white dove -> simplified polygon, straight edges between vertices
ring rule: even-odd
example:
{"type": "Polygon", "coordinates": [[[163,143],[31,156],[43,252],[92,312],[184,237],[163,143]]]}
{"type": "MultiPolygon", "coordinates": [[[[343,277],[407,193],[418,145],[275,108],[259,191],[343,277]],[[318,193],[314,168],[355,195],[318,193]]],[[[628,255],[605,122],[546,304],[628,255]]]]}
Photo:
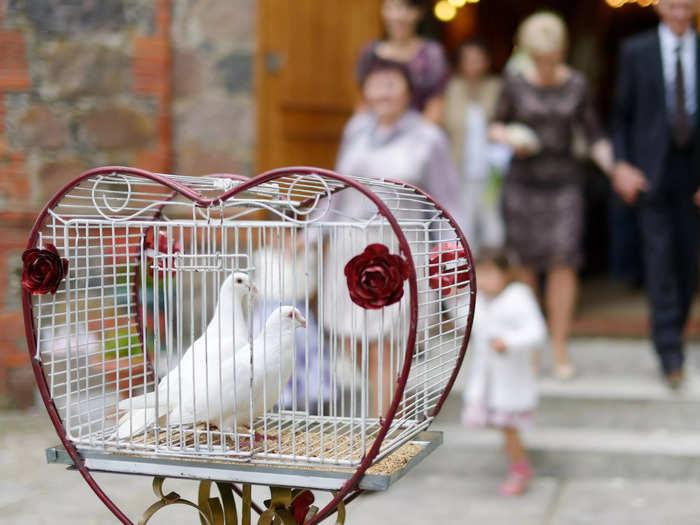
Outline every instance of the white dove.
{"type": "Polygon", "coordinates": [[[117,435],[121,439],[138,434],[155,422],[156,413],[161,420],[179,403],[180,391],[185,395],[192,395],[193,387],[193,375],[197,370],[206,368],[216,371],[220,368],[219,361],[233,355],[237,349],[249,343],[249,331],[244,317],[247,301],[243,300],[246,295],[249,299],[258,292],[247,274],[242,272],[235,272],[228,276],[220,288],[219,299],[212,318],[203,334],[186,350],[178,364],[159,383],[156,391],[123,400],[119,404],[119,409],[129,411],[121,417],[117,435]]]}
{"type": "Polygon", "coordinates": [[[306,321],[298,309],[292,306],[283,306],[276,309],[268,318],[262,331],[252,343],[239,348],[234,355],[229,354],[222,359],[220,371],[209,367],[208,372],[201,367],[196,372],[195,384],[198,385],[194,397],[191,392],[183,393],[181,404],[172,411],[168,419],[170,425],[188,425],[208,422],[226,431],[232,431],[239,427],[250,427],[252,421],[265,413],[276,404],[292,373],[295,347],[295,329],[306,326],[306,321]],[[205,387],[208,381],[209,398],[205,387]]]}

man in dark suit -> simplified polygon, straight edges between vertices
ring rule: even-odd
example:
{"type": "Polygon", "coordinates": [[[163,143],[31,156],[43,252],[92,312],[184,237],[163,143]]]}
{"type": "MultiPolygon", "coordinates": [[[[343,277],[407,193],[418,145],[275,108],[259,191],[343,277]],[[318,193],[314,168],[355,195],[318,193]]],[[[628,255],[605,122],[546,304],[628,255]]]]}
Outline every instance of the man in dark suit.
{"type": "Polygon", "coordinates": [[[683,382],[684,349],[683,334],[696,284],[698,269],[698,208],[700,204],[700,137],[698,110],[700,106],[700,40],[694,26],[698,0],[660,0],[657,9],[662,22],[657,29],[629,38],[621,47],[618,82],[613,117],[613,138],[616,161],[612,179],[614,188],[628,205],[637,205],[642,235],[646,280],[650,298],[654,344],[667,380],[671,388],[678,388],[683,382]]]}

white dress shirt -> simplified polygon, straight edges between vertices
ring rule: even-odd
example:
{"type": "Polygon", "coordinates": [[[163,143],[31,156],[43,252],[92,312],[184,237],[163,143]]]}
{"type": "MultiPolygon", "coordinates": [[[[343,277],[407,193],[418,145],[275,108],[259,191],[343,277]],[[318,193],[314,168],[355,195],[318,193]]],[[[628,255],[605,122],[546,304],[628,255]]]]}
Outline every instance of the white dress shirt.
{"type": "Polygon", "coordinates": [[[659,25],[659,33],[663,68],[666,90],[666,100],[670,115],[673,116],[675,111],[676,59],[676,50],[680,44],[685,87],[686,107],[689,115],[695,115],[697,110],[696,77],[697,79],[696,64],[697,43],[695,30],[691,27],[679,38],[665,23],[659,25]]]}

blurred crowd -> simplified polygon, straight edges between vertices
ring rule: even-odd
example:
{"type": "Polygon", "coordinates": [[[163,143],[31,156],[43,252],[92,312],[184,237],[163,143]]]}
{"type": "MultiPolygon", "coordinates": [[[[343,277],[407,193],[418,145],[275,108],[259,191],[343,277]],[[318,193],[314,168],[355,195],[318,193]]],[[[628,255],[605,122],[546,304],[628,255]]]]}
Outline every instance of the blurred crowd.
{"type": "Polygon", "coordinates": [[[401,179],[433,192],[458,221],[476,257],[480,287],[472,343],[474,357],[465,402],[464,422],[502,427],[511,468],[502,490],[505,495],[519,494],[533,475],[517,432],[527,422],[537,398],[530,351],[549,337],[556,377],[566,381],[576,374],[566,349],[578,290],[578,272],[583,262],[584,180],[580,151],[610,178],[611,185],[637,218],[652,316],[653,337],[663,375],[671,388],[681,387],[684,377],[683,331],[695,288],[698,265],[698,207],[700,203],[700,134],[697,130],[699,56],[696,0],[660,0],[656,8],[661,21],[657,28],[624,41],[619,53],[618,74],[611,122],[605,127],[598,116],[585,76],[567,64],[568,30],[561,16],[541,11],[523,21],[518,31],[516,49],[502,74],[492,72],[488,40],[474,38],[461,43],[453,69],[441,44],[418,34],[417,28],[428,7],[422,0],[385,0],[381,6],[386,38],[367,44],[357,62],[357,79],[363,93],[355,114],[346,125],[336,167],[344,175],[401,179]]]}

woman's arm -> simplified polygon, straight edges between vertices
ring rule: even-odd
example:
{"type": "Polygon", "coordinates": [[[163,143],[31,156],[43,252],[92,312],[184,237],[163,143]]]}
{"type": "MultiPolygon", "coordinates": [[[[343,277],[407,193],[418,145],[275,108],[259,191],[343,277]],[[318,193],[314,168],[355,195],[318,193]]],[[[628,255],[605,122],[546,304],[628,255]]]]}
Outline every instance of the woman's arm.
{"type": "Polygon", "coordinates": [[[583,94],[576,118],[584,133],[590,145],[590,156],[597,166],[608,176],[612,175],[614,167],[614,156],[612,144],[604,135],[596,109],[589,89],[587,83],[583,86],[583,94]]]}
{"type": "Polygon", "coordinates": [[[422,114],[425,119],[435,124],[439,125],[443,125],[444,100],[446,88],[450,79],[450,66],[445,53],[443,46],[439,43],[435,41],[426,42],[429,66],[428,81],[431,87],[427,94],[427,98],[423,107],[422,114]]]}
{"type": "Polygon", "coordinates": [[[422,114],[425,119],[435,124],[442,126],[444,122],[444,111],[445,103],[444,96],[440,95],[436,95],[429,99],[426,103],[422,114]]]}
{"type": "Polygon", "coordinates": [[[509,145],[507,138],[506,125],[501,122],[495,121],[489,126],[488,133],[488,137],[490,141],[499,143],[509,145]]]}
{"type": "Polygon", "coordinates": [[[490,141],[500,143],[505,145],[511,147],[508,138],[506,124],[513,119],[513,108],[511,99],[511,95],[509,87],[510,83],[508,77],[504,77],[495,107],[493,118],[488,130],[488,137],[490,141]]]}
{"type": "Polygon", "coordinates": [[[465,224],[464,206],[461,200],[461,191],[459,178],[449,148],[446,136],[443,131],[436,129],[436,139],[430,153],[422,187],[444,207],[461,227],[465,224]]]}
{"type": "Polygon", "coordinates": [[[612,143],[606,138],[600,138],[591,146],[591,157],[598,167],[608,176],[612,176],[615,165],[612,143]]]}

